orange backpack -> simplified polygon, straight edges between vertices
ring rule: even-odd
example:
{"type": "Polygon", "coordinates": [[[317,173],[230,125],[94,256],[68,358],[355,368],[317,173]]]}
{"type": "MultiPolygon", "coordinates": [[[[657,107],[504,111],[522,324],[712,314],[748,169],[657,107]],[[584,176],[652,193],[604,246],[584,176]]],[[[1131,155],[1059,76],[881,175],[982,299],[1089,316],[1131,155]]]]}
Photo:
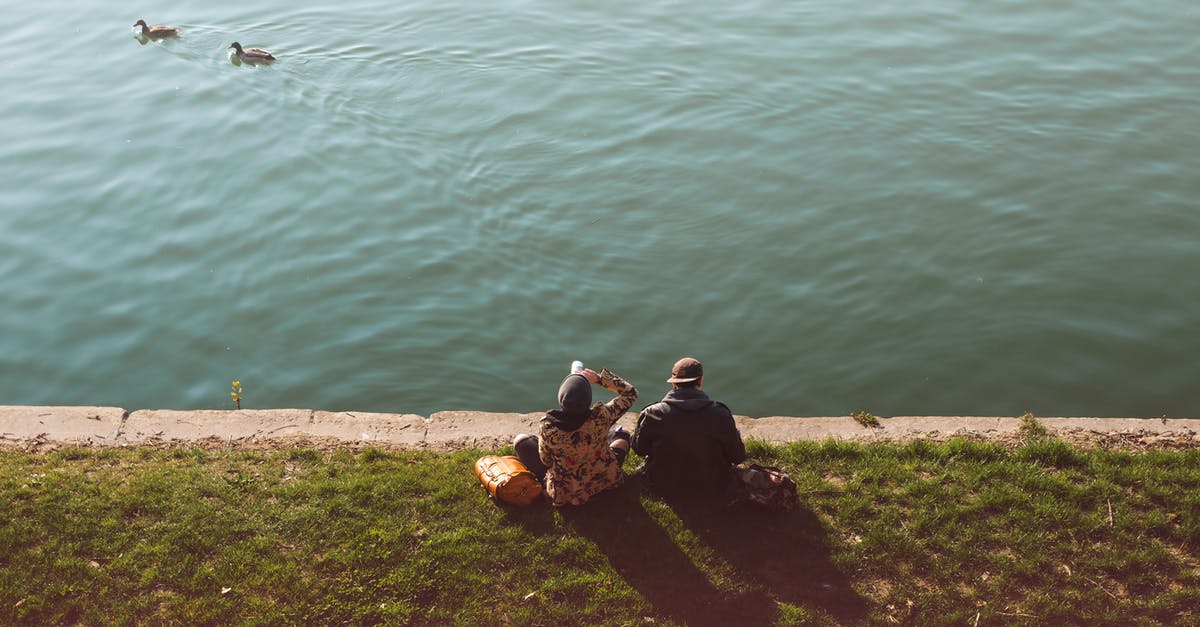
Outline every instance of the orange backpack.
{"type": "Polygon", "coordinates": [[[492,497],[504,502],[520,505],[529,505],[541,495],[542,489],[540,482],[515,456],[502,456],[488,455],[479,459],[475,464],[475,471],[481,482],[492,497]]]}

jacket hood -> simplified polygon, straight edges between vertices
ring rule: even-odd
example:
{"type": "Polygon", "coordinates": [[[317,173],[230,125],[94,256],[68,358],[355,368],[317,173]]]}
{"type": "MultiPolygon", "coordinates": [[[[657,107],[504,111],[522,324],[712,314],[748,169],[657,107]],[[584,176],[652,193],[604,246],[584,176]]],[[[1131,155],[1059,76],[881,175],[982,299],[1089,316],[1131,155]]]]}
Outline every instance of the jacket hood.
{"type": "Polygon", "coordinates": [[[664,398],[662,402],[684,411],[693,412],[702,410],[715,403],[703,391],[691,388],[680,388],[671,390],[664,398]]]}
{"type": "Polygon", "coordinates": [[[550,425],[563,431],[569,432],[574,431],[581,427],[591,415],[591,411],[586,411],[581,413],[573,412],[569,412],[559,409],[547,411],[545,420],[549,421],[550,425]]]}
{"type": "Polygon", "coordinates": [[[590,411],[592,396],[591,383],[582,374],[574,373],[564,378],[559,389],[557,399],[562,410],[569,414],[586,414],[590,411]]]}
{"type": "Polygon", "coordinates": [[[550,419],[552,425],[564,431],[573,431],[579,428],[591,414],[591,384],[582,374],[574,373],[564,378],[558,392],[559,409],[547,411],[547,415],[550,419]]]}

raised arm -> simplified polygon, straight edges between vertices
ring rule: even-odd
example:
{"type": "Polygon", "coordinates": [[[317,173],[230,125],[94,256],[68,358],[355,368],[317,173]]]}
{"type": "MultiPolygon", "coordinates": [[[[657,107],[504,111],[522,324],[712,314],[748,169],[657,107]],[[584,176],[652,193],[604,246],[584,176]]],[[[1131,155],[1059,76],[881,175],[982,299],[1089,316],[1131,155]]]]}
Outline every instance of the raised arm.
{"type": "Polygon", "coordinates": [[[589,370],[584,371],[585,376],[594,384],[598,384],[619,395],[600,407],[599,414],[611,424],[616,421],[628,411],[637,400],[637,390],[633,385],[607,369],[603,369],[599,374],[589,370]]]}

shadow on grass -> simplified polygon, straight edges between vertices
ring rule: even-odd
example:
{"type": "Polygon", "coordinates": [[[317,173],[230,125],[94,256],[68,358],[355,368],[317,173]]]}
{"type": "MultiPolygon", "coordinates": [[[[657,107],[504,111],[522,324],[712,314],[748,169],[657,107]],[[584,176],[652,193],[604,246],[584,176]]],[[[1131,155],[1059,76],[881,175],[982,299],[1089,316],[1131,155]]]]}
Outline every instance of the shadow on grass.
{"type": "Polygon", "coordinates": [[[855,622],[865,617],[865,602],[854,592],[846,578],[831,564],[823,527],[814,514],[804,509],[781,516],[752,511],[729,512],[698,504],[671,504],[684,527],[734,569],[733,580],[719,589],[709,577],[721,578],[720,574],[703,572],[693,559],[644,507],[640,497],[645,486],[634,476],[624,487],[596,496],[584,507],[562,509],[564,519],[603,550],[614,570],[652,605],[657,613],[686,625],[771,624],[778,616],[782,602],[822,612],[842,624],[855,622]]]}
{"type": "Polygon", "coordinates": [[[746,617],[722,599],[721,594],[661,526],[644,509],[636,486],[627,485],[592,498],[587,505],[577,508],[562,508],[563,518],[580,534],[592,540],[607,557],[612,567],[625,582],[643,596],[656,612],[684,624],[744,624],[746,617]]]}
{"type": "Polygon", "coordinates": [[[866,602],[853,588],[849,579],[832,563],[824,527],[814,513],[802,505],[792,512],[775,513],[752,509],[730,510],[701,503],[678,502],[670,505],[687,527],[738,571],[767,593],[772,602],[766,604],[771,611],[765,616],[755,615],[753,619],[768,622],[775,616],[776,603],[785,603],[826,614],[840,624],[853,624],[866,618],[866,602]]]}
{"type": "Polygon", "coordinates": [[[548,502],[538,500],[533,506],[512,505],[495,500],[491,502],[502,511],[507,522],[521,525],[527,532],[539,536],[555,533],[556,526],[553,509],[548,502]]]}

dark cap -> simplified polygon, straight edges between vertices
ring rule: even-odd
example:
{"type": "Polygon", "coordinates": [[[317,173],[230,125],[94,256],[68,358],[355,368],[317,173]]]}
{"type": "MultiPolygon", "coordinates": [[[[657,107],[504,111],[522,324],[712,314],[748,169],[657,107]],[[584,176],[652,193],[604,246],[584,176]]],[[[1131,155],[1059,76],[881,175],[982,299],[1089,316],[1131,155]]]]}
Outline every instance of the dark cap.
{"type": "Polygon", "coordinates": [[[666,380],[667,382],[676,383],[683,383],[695,381],[699,379],[703,376],[703,368],[701,362],[693,358],[685,357],[676,362],[672,369],[672,377],[666,380]]]}

